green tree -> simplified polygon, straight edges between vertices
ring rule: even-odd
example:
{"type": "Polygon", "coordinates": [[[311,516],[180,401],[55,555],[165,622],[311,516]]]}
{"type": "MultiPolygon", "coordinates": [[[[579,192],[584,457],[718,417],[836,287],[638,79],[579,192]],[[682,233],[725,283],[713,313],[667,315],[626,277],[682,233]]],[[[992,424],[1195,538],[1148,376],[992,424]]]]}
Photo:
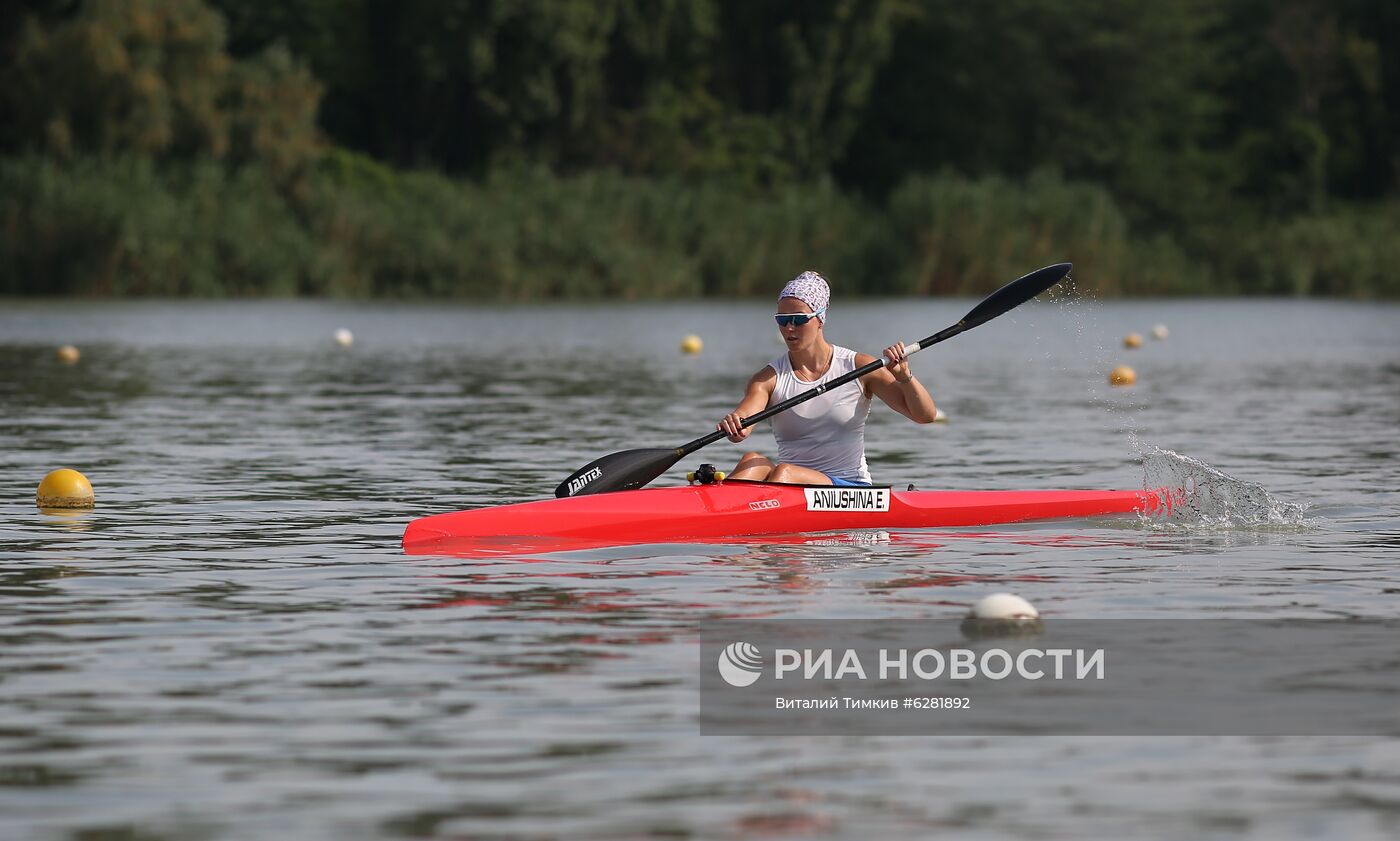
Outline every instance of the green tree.
{"type": "Polygon", "coordinates": [[[1228,106],[1228,122],[1234,142],[1230,157],[1239,174],[1239,196],[1273,217],[1323,210],[1331,197],[1374,198],[1395,193],[1400,169],[1400,140],[1394,115],[1400,106],[1400,11],[1393,4],[1362,2],[1325,3],[1308,0],[1235,0],[1221,35],[1230,60],[1221,67],[1219,87],[1228,106]]]}
{"type": "Polygon", "coordinates": [[[322,124],[344,144],[397,164],[483,173],[500,163],[542,163],[565,172],[603,166],[641,175],[730,176],[750,183],[823,176],[845,149],[868,104],[876,73],[886,57],[909,0],[824,0],[796,7],[731,0],[451,0],[406,4],[381,0],[316,0],[270,5],[217,0],[231,22],[234,50],[241,55],[281,41],[329,85],[322,124]]]}
{"type": "Polygon", "coordinates": [[[843,182],[881,195],[911,173],[936,172],[948,166],[969,175],[1021,174],[1050,165],[1071,177],[1109,184],[1138,221],[1156,225],[1179,218],[1183,208],[1200,209],[1229,177],[1229,164],[1219,152],[1221,99],[1207,82],[1218,57],[1211,33],[1218,20],[1205,0],[1144,4],[1127,0],[1004,0],[994,3],[922,3],[918,15],[900,30],[891,60],[880,72],[866,118],[837,170],[843,182]]]}
{"type": "Polygon", "coordinates": [[[845,152],[868,107],[875,78],[891,52],[895,25],[908,12],[905,4],[883,0],[835,0],[818,15],[781,24],[779,33],[788,76],[787,93],[781,118],[788,129],[789,146],[801,172],[808,176],[828,174],[833,163],[845,152]]]}
{"type": "Polygon", "coordinates": [[[19,43],[10,88],[23,145],[63,158],[82,153],[113,154],[132,152],[150,156],[208,154],[221,157],[227,149],[227,117],[219,103],[230,62],[222,50],[222,20],[197,0],[90,0],[75,17],[48,28],[30,18],[19,43]]]}
{"type": "Polygon", "coordinates": [[[6,95],[15,118],[14,145],[22,150],[40,151],[63,160],[88,153],[100,156],[138,155],[156,160],[217,159],[234,164],[261,163],[278,179],[291,184],[303,175],[319,150],[315,117],[321,87],[285,50],[272,49],[243,61],[233,61],[225,51],[224,19],[199,0],[88,0],[74,15],[46,22],[32,16],[25,23],[16,49],[6,95]]]}

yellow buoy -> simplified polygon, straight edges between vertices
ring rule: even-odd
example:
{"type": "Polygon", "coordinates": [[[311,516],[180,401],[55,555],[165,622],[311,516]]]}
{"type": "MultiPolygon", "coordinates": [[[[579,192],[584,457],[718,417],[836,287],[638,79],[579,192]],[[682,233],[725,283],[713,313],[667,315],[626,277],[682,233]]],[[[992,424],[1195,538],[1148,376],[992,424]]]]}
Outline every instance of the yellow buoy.
{"type": "Polygon", "coordinates": [[[41,482],[36,492],[36,504],[41,508],[71,509],[78,508],[91,508],[94,504],[94,492],[89,480],[78,471],[66,468],[51,471],[41,482]]]}
{"type": "Polygon", "coordinates": [[[1157,324],[1152,329],[1151,334],[1155,340],[1164,340],[1168,338],[1169,331],[1165,324],[1157,324]]]}
{"type": "Polygon", "coordinates": [[[67,364],[73,364],[79,361],[80,357],[80,352],[74,345],[63,345],[57,349],[57,357],[60,362],[67,364]]]}
{"type": "Polygon", "coordinates": [[[1126,365],[1119,365],[1110,372],[1108,378],[1108,382],[1114,386],[1130,386],[1136,383],[1137,377],[1135,371],[1130,367],[1126,365]]]}
{"type": "Polygon", "coordinates": [[[343,328],[339,328],[334,333],[334,339],[337,344],[343,347],[348,347],[353,344],[354,338],[350,330],[343,328]]]}
{"type": "Polygon", "coordinates": [[[681,351],[686,354],[699,354],[703,348],[703,342],[700,337],[691,334],[684,337],[681,342],[680,347],[681,351]]]}
{"type": "Polygon", "coordinates": [[[1131,349],[1140,348],[1143,344],[1143,339],[1141,335],[1137,333],[1131,333],[1124,337],[1123,342],[1123,347],[1131,349]]]}

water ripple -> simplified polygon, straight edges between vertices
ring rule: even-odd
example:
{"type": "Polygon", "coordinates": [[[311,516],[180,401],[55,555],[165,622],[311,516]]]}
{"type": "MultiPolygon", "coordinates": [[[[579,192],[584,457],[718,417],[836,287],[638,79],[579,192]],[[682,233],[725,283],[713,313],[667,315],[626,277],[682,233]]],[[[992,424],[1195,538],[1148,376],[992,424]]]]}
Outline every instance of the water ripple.
{"type": "MultiPolygon", "coordinates": [[[[1152,441],[1234,495],[1185,529],[1114,518],[934,532],[910,530],[641,546],[495,558],[406,557],[397,545],[405,523],[424,514],[542,497],[568,471],[604,453],[636,446],[673,446],[706,432],[737,399],[745,377],[779,352],[764,308],[742,302],[527,307],[301,302],[193,303],[15,303],[0,310],[0,700],[0,833],[8,838],[799,837],[1127,837],[1391,837],[1400,756],[1393,742],[1339,739],[700,738],[697,730],[699,630],[722,618],[864,618],[909,625],[957,615],[985,593],[1009,589],[1035,601],[1046,617],[1395,616],[1400,522],[1394,431],[1400,412],[1394,306],[1214,301],[1029,307],[914,360],[951,423],[918,428],[878,408],[869,422],[870,463],[881,480],[925,488],[1138,487],[1143,475],[1136,441],[1152,441]],[[38,478],[62,465],[81,468],[97,489],[98,508],[75,516],[43,515],[31,505],[38,478]],[[1140,385],[1126,392],[1103,383],[1119,335],[1169,322],[1173,338],[1132,353],[1140,385]],[[1259,501],[1286,526],[1301,522],[1280,500],[1308,504],[1304,528],[1254,528],[1259,501]],[[59,365],[51,348],[62,339],[83,347],[79,365],[59,365]],[[675,343],[688,331],[706,338],[704,355],[681,357],[675,343]],[[356,345],[337,349],[329,336],[340,325],[354,329],[356,345]]],[[[843,303],[833,338],[866,351],[957,321],[968,301],[843,303]]],[[[740,451],[722,442],[695,458],[725,464],[740,451]]]]}

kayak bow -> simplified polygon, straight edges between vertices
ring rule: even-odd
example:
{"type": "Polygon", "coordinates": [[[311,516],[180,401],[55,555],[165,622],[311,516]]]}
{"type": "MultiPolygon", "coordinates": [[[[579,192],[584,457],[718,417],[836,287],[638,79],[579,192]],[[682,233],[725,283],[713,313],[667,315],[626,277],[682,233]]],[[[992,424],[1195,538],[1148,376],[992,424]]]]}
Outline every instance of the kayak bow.
{"type": "Polygon", "coordinates": [[[1165,500],[1159,492],[1100,490],[970,491],[895,491],[888,487],[809,486],[732,480],[712,484],[637,490],[545,500],[433,515],[412,521],[403,535],[403,547],[412,554],[429,554],[445,545],[467,542],[508,543],[511,538],[550,538],[599,546],[863,529],[966,527],[1039,520],[1155,511],[1165,500]]]}

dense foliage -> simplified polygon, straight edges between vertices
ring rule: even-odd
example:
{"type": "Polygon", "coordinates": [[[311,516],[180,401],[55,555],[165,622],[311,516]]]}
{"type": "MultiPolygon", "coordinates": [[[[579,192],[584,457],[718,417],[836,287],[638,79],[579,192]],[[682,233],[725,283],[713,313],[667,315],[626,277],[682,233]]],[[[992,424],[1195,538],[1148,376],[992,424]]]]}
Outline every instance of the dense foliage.
{"type": "Polygon", "coordinates": [[[1230,291],[1374,296],[1400,294],[1386,270],[1400,254],[1400,5],[1373,0],[997,0],[819,0],[798,4],[741,0],[296,0],[271,4],[228,0],[32,0],[0,9],[0,292],[128,294],[446,294],[503,297],[749,294],[807,266],[824,269],[847,288],[873,293],[978,293],[1041,262],[1075,259],[1081,279],[1108,293],[1230,291]]]}

